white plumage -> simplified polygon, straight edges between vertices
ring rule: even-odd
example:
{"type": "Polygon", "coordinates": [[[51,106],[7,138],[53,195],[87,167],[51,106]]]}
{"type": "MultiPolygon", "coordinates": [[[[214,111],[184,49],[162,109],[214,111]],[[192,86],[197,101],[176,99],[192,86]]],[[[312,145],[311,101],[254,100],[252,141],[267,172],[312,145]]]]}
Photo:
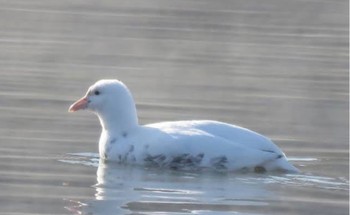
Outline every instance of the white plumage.
{"type": "Polygon", "coordinates": [[[262,172],[269,171],[298,172],[298,170],[288,162],[283,152],[269,139],[253,131],[237,126],[221,122],[204,120],[164,122],[139,126],[135,103],[129,90],[122,82],[115,80],[100,80],[90,87],[86,95],[71,106],[69,111],[73,112],[82,109],[87,109],[97,114],[103,127],[99,143],[99,153],[101,158],[118,162],[175,169],[195,170],[200,169],[211,169],[227,171],[249,171],[262,172]]]}

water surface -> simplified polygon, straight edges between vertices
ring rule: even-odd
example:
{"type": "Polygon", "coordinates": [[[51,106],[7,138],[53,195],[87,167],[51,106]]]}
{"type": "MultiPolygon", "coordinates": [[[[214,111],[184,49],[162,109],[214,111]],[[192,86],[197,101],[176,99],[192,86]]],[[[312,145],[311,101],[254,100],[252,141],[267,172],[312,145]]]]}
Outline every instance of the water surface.
{"type": "Polygon", "coordinates": [[[197,1],[145,0],[133,1],[84,1],[0,0],[0,214],[239,214],[348,214],[349,187],[348,36],[348,1],[281,0],[249,1],[197,1]],[[199,119],[213,119],[244,126],[270,137],[303,173],[296,175],[194,173],[147,169],[100,162],[96,156],[100,128],[97,118],[89,113],[68,114],[67,109],[72,102],[84,94],[87,87],[100,78],[118,78],[127,84],[135,96],[141,124],[170,120],[199,119]]]}

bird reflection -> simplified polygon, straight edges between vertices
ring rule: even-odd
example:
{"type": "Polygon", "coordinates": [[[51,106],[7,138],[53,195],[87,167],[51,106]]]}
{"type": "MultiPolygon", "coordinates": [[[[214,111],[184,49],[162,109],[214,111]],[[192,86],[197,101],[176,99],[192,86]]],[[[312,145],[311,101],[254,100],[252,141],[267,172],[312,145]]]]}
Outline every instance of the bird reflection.
{"type": "Polygon", "coordinates": [[[123,214],[135,212],[144,213],[166,212],[169,213],[193,213],[198,210],[235,212],[243,205],[246,207],[253,206],[254,210],[267,205],[269,201],[275,198],[274,194],[266,189],[266,184],[261,181],[257,180],[256,175],[250,175],[246,174],[236,175],[213,172],[184,172],[156,169],[149,169],[142,167],[128,166],[115,163],[107,163],[100,161],[97,170],[97,184],[93,186],[96,191],[95,196],[91,201],[70,203],[76,206],[68,207],[69,210],[76,214],[123,214]],[[256,178],[252,182],[250,178],[256,178]]]}

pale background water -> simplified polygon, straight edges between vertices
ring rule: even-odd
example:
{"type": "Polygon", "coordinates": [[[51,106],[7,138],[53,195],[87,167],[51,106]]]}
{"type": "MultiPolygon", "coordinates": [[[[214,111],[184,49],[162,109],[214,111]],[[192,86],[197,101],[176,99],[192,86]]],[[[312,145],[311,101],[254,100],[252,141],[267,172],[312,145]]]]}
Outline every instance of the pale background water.
{"type": "Polygon", "coordinates": [[[21,214],[326,214],[348,214],[349,210],[348,87],[348,0],[178,0],[95,1],[90,0],[0,0],[0,214],[8,215],[21,214]],[[87,87],[100,78],[118,78],[129,86],[136,100],[141,124],[166,120],[205,119],[220,120],[250,128],[270,137],[303,173],[296,175],[193,173],[157,170],[111,164],[99,165],[96,156],[100,128],[97,118],[89,113],[68,114],[67,109],[72,102],[84,94],[87,87]]]}

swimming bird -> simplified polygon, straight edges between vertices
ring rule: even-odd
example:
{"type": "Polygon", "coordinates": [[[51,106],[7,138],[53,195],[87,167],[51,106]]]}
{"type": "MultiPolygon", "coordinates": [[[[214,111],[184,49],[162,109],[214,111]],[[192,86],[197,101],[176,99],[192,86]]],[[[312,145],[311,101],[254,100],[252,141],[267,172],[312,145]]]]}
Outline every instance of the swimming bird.
{"type": "Polygon", "coordinates": [[[100,159],[122,163],[149,166],[179,170],[198,170],[209,169],[223,171],[263,172],[270,171],[279,171],[287,173],[296,173],[300,171],[288,162],[285,154],[268,138],[260,134],[245,128],[223,122],[207,120],[197,120],[162,122],[144,125],[139,124],[135,103],[131,93],[125,84],[118,80],[100,80],[91,86],[83,97],[70,106],[69,112],[73,112],[86,109],[91,111],[97,115],[102,126],[102,130],[99,142],[99,153],[100,159]]]}

